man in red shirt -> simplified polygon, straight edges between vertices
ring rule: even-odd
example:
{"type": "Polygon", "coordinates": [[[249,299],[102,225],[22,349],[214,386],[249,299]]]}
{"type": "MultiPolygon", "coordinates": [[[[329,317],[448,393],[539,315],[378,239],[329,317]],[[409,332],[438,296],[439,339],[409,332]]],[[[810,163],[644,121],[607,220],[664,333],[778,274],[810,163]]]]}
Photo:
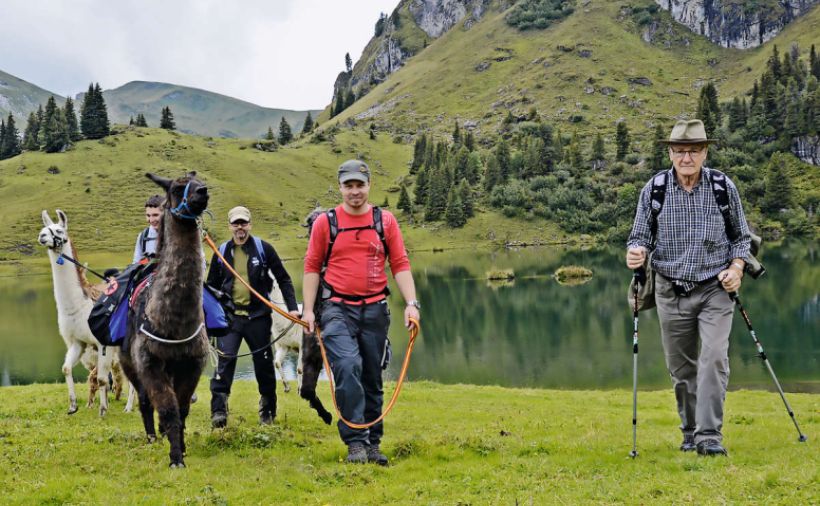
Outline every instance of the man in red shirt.
{"type": "MultiPolygon", "coordinates": [[[[353,423],[365,423],[376,419],[381,413],[383,401],[382,370],[386,368],[390,357],[389,341],[387,335],[390,319],[385,263],[389,258],[390,268],[405,301],[404,324],[409,327],[411,318],[418,320],[420,305],[417,299],[409,262],[397,220],[390,212],[375,208],[368,203],[370,172],[367,164],[358,160],[350,160],[339,166],[338,175],[343,204],[317,218],[313,225],[304,268],[303,295],[303,317],[312,333],[316,322],[315,307],[321,305],[320,325],[336,388],[336,397],[342,416],[353,423]]],[[[340,420],[338,426],[341,439],[348,445],[347,463],[374,462],[385,466],[389,461],[379,448],[383,432],[383,422],[365,430],[353,429],[340,420]]]]}

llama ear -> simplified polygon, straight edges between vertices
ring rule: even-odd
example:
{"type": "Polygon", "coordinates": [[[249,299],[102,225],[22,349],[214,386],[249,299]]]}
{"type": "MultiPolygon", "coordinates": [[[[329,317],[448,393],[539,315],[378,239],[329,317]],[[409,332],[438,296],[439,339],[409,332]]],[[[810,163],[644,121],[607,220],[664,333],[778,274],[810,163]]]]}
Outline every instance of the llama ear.
{"type": "Polygon", "coordinates": [[[47,226],[53,225],[53,222],[49,215],[47,210],[43,210],[42,213],[42,219],[44,226],[49,227],[47,226]]]}
{"type": "Polygon", "coordinates": [[[67,217],[65,213],[59,209],[57,209],[56,212],[58,217],[60,221],[60,225],[65,229],[67,229],[67,225],[68,221],[67,217]]]}
{"type": "Polygon", "coordinates": [[[196,171],[190,171],[187,173],[187,177],[191,178],[195,178],[197,174],[196,171]]]}
{"type": "Polygon", "coordinates": [[[151,173],[146,173],[146,177],[152,180],[156,184],[162,187],[167,191],[168,191],[171,185],[172,181],[171,179],[166,179],[151,173]]]}

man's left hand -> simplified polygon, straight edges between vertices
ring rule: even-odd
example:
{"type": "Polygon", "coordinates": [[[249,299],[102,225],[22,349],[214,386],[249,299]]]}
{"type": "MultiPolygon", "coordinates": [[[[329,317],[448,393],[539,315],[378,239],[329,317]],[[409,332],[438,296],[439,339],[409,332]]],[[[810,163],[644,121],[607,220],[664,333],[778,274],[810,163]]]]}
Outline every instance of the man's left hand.
{"type": "Polygon", "coordinates": [[[420,314],[418,308],[412,305],[408,305],[405,309],[404,316],[404,321],[405,327],[410,328],[411,324],[410,322],[410,318],[416,319],[415,320],[420,322],[420,314]]]}
{"type": "Polygon", "coordinates": [[[301,318],[301,314],[300,311],[296,310],[293,310],[288,312],[290,315],[298,319],[301,318]]]}
{"type": "Polygon", "coordinates": [[[722,271],[718,275],[718,279],[726,291],[730,293],[738,291],[741,285],[742,273],[737,269],[731,267],[722,271]]]}

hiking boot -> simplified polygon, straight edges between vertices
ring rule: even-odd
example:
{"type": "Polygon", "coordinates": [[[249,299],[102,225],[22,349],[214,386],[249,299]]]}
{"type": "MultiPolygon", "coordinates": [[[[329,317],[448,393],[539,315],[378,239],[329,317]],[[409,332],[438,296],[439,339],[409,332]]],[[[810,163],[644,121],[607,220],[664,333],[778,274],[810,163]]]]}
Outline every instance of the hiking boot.
{"type": "Polygon", "coordinates": [[[360,442],[353,442],[348,445],[348,454],[346,460],[347,463],[358,464],[365,464],[368,460],[368,456],[367,451],[364,444],[360,442]]]}
{"type": "Polygon", "coordinates": [[[388,460],[387,456],[380,452],[379,445],[372,445],[367,447],[366,453],[368,462],[375,463],[382,466],[388,466],[388,460]]]}
{"type": "Polygon", "coordinates": [[[212,428],[216,429],[220,429],[226,427],[227,423],[227,413],[219,411],[212,413],[211,420],[212,428]]]}
{"type": "Polygon", "coordinates": [[[706,439],[697,443],[697,454],[705,456],[714,456],[719,455],[728,456],[727,450],[721,445],[720,441],[713,439],[706,439]]]}
{"type": "Polygon", "coordinates": [[[275,414],[269,411],[262,411],[259,415],[259,423],[262,425],[269,425],[273,424],[275,418],[275,414]]]}
{"type": "Polygon", "coordinates": [[[680,451],[687,452],[694,451],[696,450],[696,446],[693,434],[684,434],[682,443],[679,447],[680,451]]]}

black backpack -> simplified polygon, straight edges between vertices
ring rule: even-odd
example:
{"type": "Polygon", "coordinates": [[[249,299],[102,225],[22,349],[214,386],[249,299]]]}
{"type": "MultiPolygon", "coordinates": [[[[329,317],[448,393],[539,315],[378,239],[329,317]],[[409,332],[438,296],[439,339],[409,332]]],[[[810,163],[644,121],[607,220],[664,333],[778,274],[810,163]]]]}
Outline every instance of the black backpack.
{"type": "MultiPolygon", "coordinates": [[[[739,234],[731,222],[731,208],[728,193],[728,185],[726,175],[716,169],[709,169],[708,176],[708,182],[711,188],[716,202],[723,218],[726,234],[730,241],[736,240],[739,234]]],[[[656,238],[658,225],[658,217],[663,207],[668,184],[668,171],[664,171],[653,176],[650,198],[651,221],[650,225],[651,241],[654,244],[656,238]]],[[[751,237],[751,247],[750,255],[746,260],[745,271],[756,279],[765,273],[765,268],[755,257],[759,250],[762,240],[759,236],[750,233],[751,237]]]]}

